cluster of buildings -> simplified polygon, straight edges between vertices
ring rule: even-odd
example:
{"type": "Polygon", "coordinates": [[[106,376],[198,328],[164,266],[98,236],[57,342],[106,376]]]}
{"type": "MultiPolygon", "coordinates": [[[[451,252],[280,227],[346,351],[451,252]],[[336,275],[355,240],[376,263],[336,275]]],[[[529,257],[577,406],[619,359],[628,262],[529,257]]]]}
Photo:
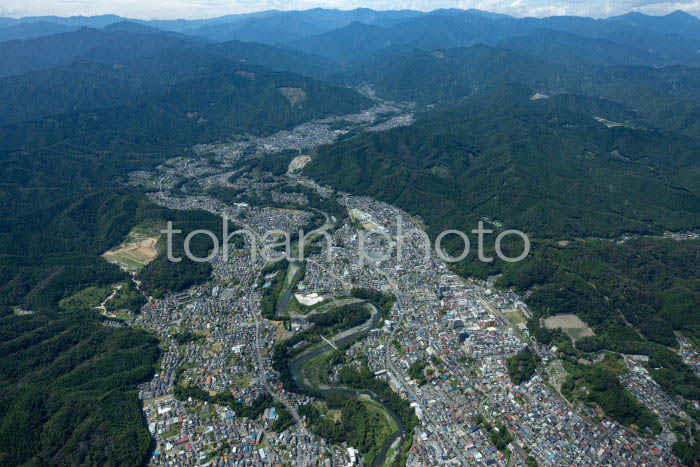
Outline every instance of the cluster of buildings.
{"type": "MultiPolygon", "coordinates": [[[[369,198],[344,195],[337,198],[352,215],[333,230],[330,259],[326,244],[304,262],[304,277],[293,291],[302,298],[327,301],[348,295],[353,288],[363,288],[394,295],[396,302],[379,327],[347,349],[348,365],[366,364],[397,393],[410,402],[420,422],[413,434],[407,465],[524,465],[531,456],[541,465],[680,465],[669,449],[673,439],[666,430],[660,437],[649,437],[633,431],[582,406],[574,406],[558,392],[563,370],[551,350],[540,348],[529,339],[525,325],[510,318],[513,314],[529,315],[521,297],[511,292],[494,291],[487,282],[461,279],[430,249],[427,254],[420,236],[398,239],[398,233],[420,228],[420,222],[394,207],[369,198]],[[513,384],[507,373],[507,359],[528,348],[536,352],[550,368],[557,368],[552,377],[542,372],[521,385],[513,384]],[[505,427],[514,440],[503,450],[497,449],[494,442],[499,427],[505,427]],[[422,362],[422,379],[411,378],[408,368],[422,362]],[[400,242],[402,246],[400,261],[395,250],[400,242]],[[365,236],[371,230],[385,234],[365,236]],[[361,259],[361,246],[369,256],[361,259]]],[[[350,466],[363,464],[363,456],[350,445],[331,445],[310,431],[294,407],[319,401],[284,390],[272,365],[273,345],[310,325],[302,323],[294,327],[263,319],[260,313],[261,290],[257,288],[265,261],[240,247],[224,261],[220,254],[214,258],[211,281],[182,293],[151,301],[128,323],[153,332],[160,338],[164,353],[156,376],[139,388],[149,429],[156,443],[151,465],[297,465],[350,466]],[[280,414],[270,408],[254,420],[239,415],[232,408],[196,399],[177,400],[175,386],[196,387],[213,397],[226,392],[245,405],[268,393],[294,418],[280,433],[272,430],[280,414]]],[[[202,186],[225,186],[236,189],[270,192],[276,187],[299,184],[317,191],[322,197],[337,196],[333,191],[303,177],[254,176],[230,170],[229,163],[249,155],[250,144],[262,150],[302,149],[335,139],[331,118],[266,137],[221,145],[198,146],[195,159],[176,158],[154,173],[132,173],[131,182],[151,189],[150,199],[171,209],[201,209],[224,216],[258,236],[274,229],[292,232],[304,227],[312,215],[307,211],[248,206],[244,203],[227,204],[202,194],[172,193],[183,177],[198,179],[202,186]],[[209,157],[221,164],[208,164],[209,157]]],[[[664,419],[684,414],[632,360],[626,360],[630,371],[620,378],[625,387],[664,419]]],[[[348,122],[368,125],[392,107],[384,102],[358,115],[342,117],[348,122]]],[[[690,343],[682,339],[681,356],[696,368],[700,359],[690,343]]],[[[273,201],[305,205],[303,195],[283,191],[273,201]]],[[[405,115],[386,120],[394,125],[409,124],[412,117],[405,115]]]]}

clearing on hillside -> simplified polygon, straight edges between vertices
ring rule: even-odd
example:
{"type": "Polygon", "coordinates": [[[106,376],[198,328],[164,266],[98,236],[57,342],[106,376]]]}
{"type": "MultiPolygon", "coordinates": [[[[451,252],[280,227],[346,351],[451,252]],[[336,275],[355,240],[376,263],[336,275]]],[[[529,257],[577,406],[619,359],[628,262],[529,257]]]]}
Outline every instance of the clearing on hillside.
{"type": "Polygon", "coordinates": [[[308,155],[301,155],[294,158],[290,163],[288,167],[288,173],[293,173],[302,169],[311,161],[311,157],[308,155]]]}
{"type": "Polygon", "coordinates": [[[159,236],[148,229],[144,229],[136,226],[128,235],[124,242],[117,247],[104,253],[102,256],[109,262],[117,265],[128,272],[136,272],[155,259],[159,254],[158,247],[159,236]]]}
{"type": "Polygon", "coordinates": [[[592,329],[587,326],[578,316],[571,314],[561,314],[563,315],[550,316],[544,320],[545,327],[548,329],[555,329],[560,328],[569,335],[574,342],[580,338],[593,336],[595,335],[592,329]]]}

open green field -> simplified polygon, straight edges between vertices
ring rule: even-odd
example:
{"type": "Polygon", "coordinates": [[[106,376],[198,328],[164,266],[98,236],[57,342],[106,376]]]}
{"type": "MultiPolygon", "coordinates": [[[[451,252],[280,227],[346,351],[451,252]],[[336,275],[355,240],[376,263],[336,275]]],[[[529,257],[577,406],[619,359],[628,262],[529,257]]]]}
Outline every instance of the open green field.
{"type": "Polygon", "coordinates": [[[519,311],[507,311],[509,312],[505,312],[505,314],[513,323],[517,325],[522,323],[526,323],[526,319],[524,315],[519,311]]]}
{"type": "MultiPolygon", "coordinates": [[[[302,371],[302,376],[309,382],[312,387],[318,387],[324,385],[328,385],[328,376],[330,369],[330,359],[334,351],[333,350],[329,350],[317,356],[308,362],[304,367],[302,371]]],[[[324,341],[322,345],[326,345],[324,341]]]]}
{"type": "Polygon", "coordinates": [[[110,263],[115,263],[127,271],[138,271],[157,257],[162,251],[163,247],[157,227],[150,224],[140,224],[132,229],[121,244],[117,247],[104,253],[102,256],[110,263]]]}
{"type": "Polygon", "coordinates": [[[108,287],[89,287],[59,301],[59,307],[67,311],[78,311],[86,309],[91,309],[97,307],[112,294],[112,289],[108,287]]]}
{"type": "Polygon", "coordinates": [[[253,378],[249,376],[243,376],[241,377],[233,379],[235,383],[239,386],[243,388],[248,387],[250,386],[253,380],[253,378]]]}
{"type": "Polygon", "coordinates": [[[545,327],[548,329],[555,329],[560,328],[569,335],[574,342],[575,342],[583,337],[589,337],[595,335],[592,329],[576,315],[570,314],[563,314],[547,317],[544,321],[545,327]]]}
{"type": "Polygon", "coordinates": [[[387,422],[390,429],[389,434],[393,433],[399,429],[398,423],[386,412],[382,406],[368,397],[361,396],[363,402],[367,407],[370,412],[382,414],[387,422]]]}

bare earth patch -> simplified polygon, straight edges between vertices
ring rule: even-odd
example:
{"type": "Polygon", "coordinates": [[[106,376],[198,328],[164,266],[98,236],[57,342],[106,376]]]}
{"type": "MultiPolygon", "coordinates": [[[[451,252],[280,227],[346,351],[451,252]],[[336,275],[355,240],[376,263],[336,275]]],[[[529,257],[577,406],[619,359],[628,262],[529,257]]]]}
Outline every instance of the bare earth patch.
{"type": "Polygon", "coordinates": [[[571,314],[563,314],[549,317],[544,320],[544,324],[547,329],[555,329],[560,328],[570,336],[574,342],[584,337],[589,337],[595,335],[592,329],[587,326],[578,316],[571,314]]]}
{"type": "Polygon", "coordinates": [[[300,107],[307,98],[307,94],[301,88],[284,87],[278,88],[279,92],[287,99],[291,106],[295,106],[300,107]]]}
{"type": "Polygon", "coordinates": [[[130,272],[138,270],[155,259],[159,255],[156,247],[159,238],[134,235],[130,235],[130,240],[123,243],[116,248],[108,251],[102,255],[108,262],[119,265],[123,269],[130,272]]]}
{"type": "Polygon", "coordinates": [[[290,163],[288,167],[288,173],[292,173],[302,169],[311,161],[311,157],[308,155],[301,155],[294,158],[290,163]]]}
{"type": "Polygon", "coordinates": [[[597,121],[603,124],[607,127],[609,128],[620,127],[625,126],[625,125],[621,123],[608,120],[601,117],[594,117],[597,121]]]}

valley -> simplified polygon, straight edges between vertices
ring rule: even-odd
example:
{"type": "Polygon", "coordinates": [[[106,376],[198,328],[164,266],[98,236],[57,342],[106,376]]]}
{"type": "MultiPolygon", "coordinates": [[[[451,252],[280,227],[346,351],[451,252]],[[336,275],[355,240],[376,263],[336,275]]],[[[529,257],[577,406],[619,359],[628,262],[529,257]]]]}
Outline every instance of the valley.
{"type": "Polygon", "coordinates": [[[693,466],[700,462],[700,232],[700,19],[681,11],[655,17],[636,12],[602,19],[577,16],[519,17],[476,10],[316,10],[269,11],[194,20],[139,20],[113,15],[0,19],[0,465],[367,466],[383,467],[457,465],[693,466]]]}

